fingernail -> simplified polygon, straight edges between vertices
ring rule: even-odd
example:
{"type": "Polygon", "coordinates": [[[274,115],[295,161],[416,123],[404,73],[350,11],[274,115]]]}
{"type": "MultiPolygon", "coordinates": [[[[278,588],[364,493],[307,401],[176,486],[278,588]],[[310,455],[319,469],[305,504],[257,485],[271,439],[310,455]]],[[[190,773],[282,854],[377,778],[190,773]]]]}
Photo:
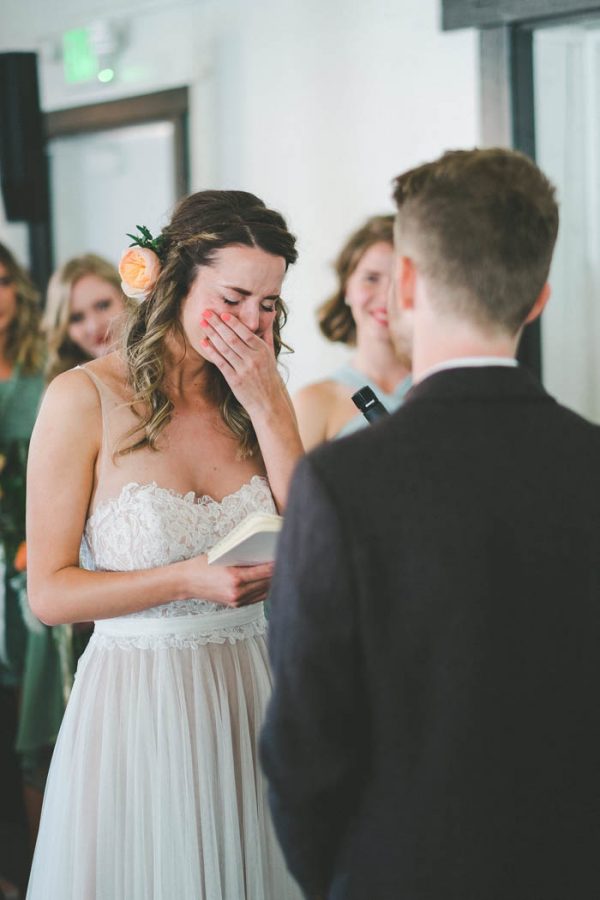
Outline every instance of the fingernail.
{"type": "Polygon", "coordinates": [[[221,313],[220,317],[222,321],[227,322],[231,318],[231,314],[227,313],[221,313]]]}
{"type": "Polygon", "coordinates": [[[209,327],[209,323],[203,317],[200,321],[200,325],[202,328],[206,328],[209,327]]]}
{"type": "Polygon", "coordinates": [[[210,343],[209,339],[205,338],[200,341],[201,345],[206,347],[210,345],[210,343]]]}
{"type": "Polygon", "coordinates": [[[214,311],[211,309],[207,309],[203,312],[203,316],[205,317],[209,317],[214,315],[214,311]]]}

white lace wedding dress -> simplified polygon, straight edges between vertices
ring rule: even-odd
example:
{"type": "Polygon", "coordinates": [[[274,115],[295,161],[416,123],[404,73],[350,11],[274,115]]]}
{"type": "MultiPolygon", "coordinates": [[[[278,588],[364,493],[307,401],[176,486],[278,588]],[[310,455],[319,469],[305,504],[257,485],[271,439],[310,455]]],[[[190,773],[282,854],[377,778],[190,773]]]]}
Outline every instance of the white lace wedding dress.
{"type": "MultiPolygon", "coordinates": [[[[81,661],[51,765],[27,900],[289,900],[299,898],[301,893],[288,874],[271,826],[257,751],[258,734],[271,686],[265,643],[265,620],[262,604],[235,610],[199,599],[172,602],[138,613],[99,622],[81,661]]],[[[204,553],[252,510],[275,511],[266,479],[257,476],[222,501],[179,494],[153,484],[127,483],[116,498],[102,502],[87,521],[82,547],[82,565],[91,569],[123,571],[158,566],[204,553]]]]}

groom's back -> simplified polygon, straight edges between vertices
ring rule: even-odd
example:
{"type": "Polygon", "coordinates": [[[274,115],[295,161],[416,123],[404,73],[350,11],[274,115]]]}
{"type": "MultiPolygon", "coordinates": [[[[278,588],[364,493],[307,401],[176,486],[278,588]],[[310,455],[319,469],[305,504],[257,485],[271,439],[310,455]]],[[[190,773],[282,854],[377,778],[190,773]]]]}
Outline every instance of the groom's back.
{"type": "Polygon", "coordinates": [[[370,767],[357,824],[345,842],[336,869],[350,874],[348,898],[460,898],[464,900],[567,900],[600,896],[600,799],[600,479],[600,429],[560,407],[522,370],[495,367],[441,371],[418,385],[404,408],[380,427],[313,455],[314,464],[343,518],[352,522],[361,649],[369,692],[370,767]]]}
{"type": "Polygon", "coordinates": [[[451,151],[396,178],[395,258],[389,312],[390,334],[399,353],[411,352],[415,384],[402,409],[364,434],[319,449],[299,465],[292,487],[274,576],[271,633],[275,688],[263,740],[275,821],[290,867],[307,890],[339,900],[575,900],[600,897],[600,707],[600,429],[558,406],[513,359],[524,327],[541,313],[549,297],[548,274],[559,223],[553,187],[532,161],[512,150],[451,151]]]}

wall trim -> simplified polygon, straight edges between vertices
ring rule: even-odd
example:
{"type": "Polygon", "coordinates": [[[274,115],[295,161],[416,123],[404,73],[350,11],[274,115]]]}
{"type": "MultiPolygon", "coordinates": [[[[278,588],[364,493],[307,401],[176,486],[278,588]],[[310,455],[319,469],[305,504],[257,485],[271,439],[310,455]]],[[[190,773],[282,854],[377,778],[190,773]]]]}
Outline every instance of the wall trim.
{"type": "Polygon", "coordinates": [[[592,0],[442,0],[442,29],[447,30],[470,27],[483,28],[538,22],[548,19],[592,15],[600,12],[600,3],[592,0]]]}

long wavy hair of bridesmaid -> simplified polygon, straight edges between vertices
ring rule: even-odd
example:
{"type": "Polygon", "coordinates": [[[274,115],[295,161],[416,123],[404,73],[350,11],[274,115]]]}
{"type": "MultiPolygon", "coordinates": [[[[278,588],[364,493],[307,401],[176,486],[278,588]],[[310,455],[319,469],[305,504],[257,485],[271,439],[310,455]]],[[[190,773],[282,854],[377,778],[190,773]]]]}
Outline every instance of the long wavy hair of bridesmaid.
{"type": "MultiPolygon", "coordinates": [[[[131,406],[140,422],[125,438],[131,442],[119,452],[125,453],[146,447],[157,449],[157,439],[171,418],[173,407],[164,387],[167,337],[175,332],[184,340],[180,319],[181,305],[191,288],[199,267],[210,265],[217,251],[232,245],[256,247],[285,259],[286,268],[296,261],[295,237],[290,233],[283,217],[277,212],[267,208],[259,198],[245,191],[200,191],[180,201],[161,237],[161,272],[148,298],[138,305],[130,316],[124,332],[124,350],[132,393],[131,406]]],[[[218,406],[223,421],[239,441],[241,456],[252,455],[258,444],[249,415],[236,398],[218,369],[210,363],[208,389],[218,406]]],[[[282,300],[278,300],[273,327],[275,356],[285,347],[280,331],[287,320],[287,310],[282,300]]]]}
{"type": "Polygon", "coordinates": [[[39,301],[39,294],[28,274],[5,245],[0,243],[0,263],[6,270],[7,276],[16,287],[17,313],[9,325],[5,353],[8,360],[21,368],[24,374],[31,374],[41,370],[44,363],[44,343],[40,328],[42,311],[39,301]]]}

